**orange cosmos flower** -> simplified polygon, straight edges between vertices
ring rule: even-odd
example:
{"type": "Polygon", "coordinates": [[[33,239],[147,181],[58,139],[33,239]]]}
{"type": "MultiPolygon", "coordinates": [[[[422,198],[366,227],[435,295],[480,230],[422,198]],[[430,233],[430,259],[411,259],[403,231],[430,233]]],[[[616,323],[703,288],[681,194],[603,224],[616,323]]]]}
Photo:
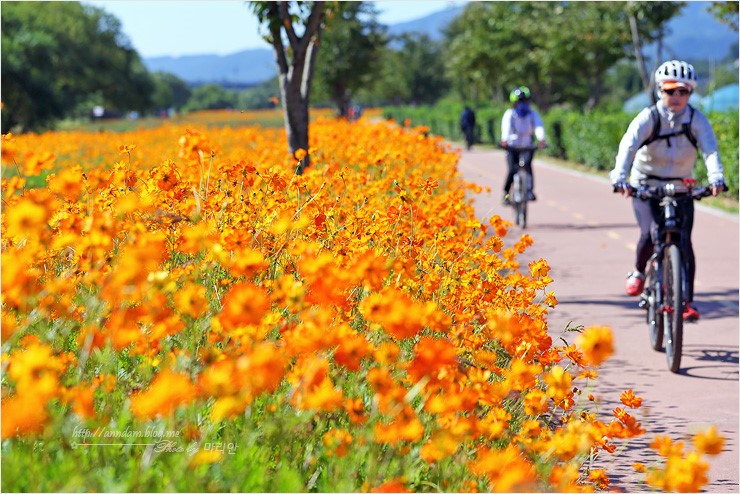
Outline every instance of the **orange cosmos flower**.
{"type": "MultiPolygon", "coordinates": [[[[521,254],[529,247],[533,245],[534,241],[532,237],[527,234],[523,234],[518,241],[514,244],[514,250],[521,254]]],[[[547,274],[547,271],[546,271],[543,276],[547,274]]],[[[537,261],[539,262],[543,260],[537,261]]],[[[547,269],[549,270],[549,266],[547,269]]]]}
{"type": "Polygon", "coordinates": [[[396,414],[393,418],[392,422],[388,424],[381,423],[376,425],[374,429],[374,437],[376,442],[395,445],[402,441],[408,441],[413,442],[418,441],[423,437],[424,431],[424,427],[417,417],[413,409],[408,406],[404,406],[400,413],[396,414]]]}
{"type": "Polygon", "coordinates": [[[48,189],[69,201],[73,201],[77,200],[83,189],[84,182],[82,176],[83,174],[80,166],[67,168],[47,177],[48,189]]]}
{"type": "Polygon", "coordinates": [[[174,293],[174,301],[175,307],[180,314],[189,316],[196,319],[202,316],[207,312],[209,305],[206,295],[206,288],[200,284],[192,283],[188,283],[174,293]]]}
{"type": "Polygon", "coordinates": [[[196,388],[187,376],[170,371],[165,369],[155,377],[148,389],[131,397],[131,410],[136,417],[141,420],[146,420],[160,416],[166,416],[180,406],[190,404],[196,397],[196,388]]]}
{"type": "Polygon", "coordinates": [[[408,480],[404,477],[389,480],[378,486],[370,489],[369,492],[376,493],[400,493],[413,492],[406,487],[407,481],[408,480]]]}
{"type": "Polygon", "coordinates": [[[258,274],[263,272],[267,269],[268,265],[262,252],[246,247],[234,251],[231,257],[224,261],[225,267],[228,267],[231,273],[234,277],[238,277],[242,276],[246,278],[251,278],[258,274]]]}
{"type": "Polygon", "coordinates": [[[706,432],[700,433],[695,435],[692,440],[696,448],[700,453],[712,455],[716,455],[723,452],[724,438],[718,434],[716,426],[711,426],[706,432]]]}
{"type": "Polygon", "coordinates": [[[620,399],[623,404],[631,408],[639,408],[642,403],[642,398],[634,395],[632,389],[621,392],[620,399]]]}
{"type": "Polygon", "coordinates": [[[526,414],[532,416],[538,416],[548,411],[549,405],[546,394],[542,391],[538,389],[530,389],[524,397],[524,409],[526,414]]]}
{"type": "Polygon", "coordinates": [[[348,447],[353,443],[353,435],[342,429],[331,429],[323,435],[322,440],[323,445],[327,448],[327,456],[339,456],[337,457],[345,456],[349,450],[348,447]]]}
{"type": "Polygon", "coordinates": [[[119,148],[119,154],[130,154],[136,147],[136,145],[132,144],[129,144],[125,145],[120,145],[119,148]]]}
{"type": "Polygon", "coordinates": [[[510,368],[506,372],[506,377],[509,381],[512,389],[521,391],[529,389],[535,386],[537,375],[542,372],[542,367],[536,364],[531,365],[526,363],[519,359],[513,359],[510,368]]]}
{"type": "Polygon", "coordinates": [[[572,394],[572,377],[569,372],[559,366],[554,366],[544,377],[547,387],[546,393],[548,397],[552,398],[557,403],[563,401],[572,394]]]}
{"type": "Polygon", "coordinates": [[[344,402],[344,408],[347,413],[350,420],[353,424],[358,425],[364,424],[367,420],[367,417],[365,411],[365,407],[362,398],[358,398],[354,399],[346,399],[344,402]]]}
{"type": "Polygon", "coordinates": [[[701,455],[696,452],[690,452],[686,457],[678,456],[668,457],[664,469],[653,469],[648,472],[646,482],[649,486],[669,492],[700,492],[702,488],[708,481],[706,474],[709,466],[706,462],[701,459],[701,455]]]}
{"type": "Polygon", "coordinates": [[[370,355],[372,347],[365,337],[352,330],[348,325],[344,324],[340,328],[337,335],[339,344],[334,353],[334,361],[352,371],[358,371],[364,358],[370,355]]]}
{"type": "Polygon", "coordinates": [[[2,439],[14,436],[24,436],[37,434],[43,431],[45,427],[49,417],[46,407],[46,401],[42,399],[40,395],[31,392],[8,397],[4,395],[1,405],[1,412],[2,417],[1,426],[1,433],[2,439]]]}
{"type": "Polygon", "coordinates": [[[533,466],[516,447],[509,445],[501,450],[493,450],[483,447],[479,450],[471,466],[471,471],[477,475],[485,475],[488,479],[492,492],[509,492],[530,490],[535,486],[536,473],[533,466]]]}
{"type": "Polygon", "coordinates": [[[11,356],[7,371],[9,378],[15,382],[18,394],[38,395],[38,399],[44,401],[58,394],[59,376],[63,371],[63,365],[58,358],[54,356],[53,351],[49,346],[32,341],[27,348],[15,351],[11,356]]]}
{"type": "Polygon", "coordinates": [[[43,234],[48,228],[48,222],[50,218],[50,212],[46,206],[33,199],[28,198],[24,198],[8,207],[6,206],[3,214],[3,218],[6,223],[3,233],[4,237],[20,240],[26,238],[37,238],[43,234]]]}
{"type": "Polygon", "coordinates": [[[550,476],[548,480],[551,486],[552,486],[559,492],[578,492],[582,490],[582,486],[578,482],[580,475],[577,466],[570,463],[563,465],[555,465],[551,472],[550,476]]]}
{"type": "Polygon", "coordinates": [[[419,381],[422,377],[427,376],[433,381],[437,381],[440,370],[447,366],[453,366],[457,364],[457,352],[455,347],[447,340],[428,337],[422,337],[414,347],[414,357],[408,370],[408,375],[415,381],[419,381]]]}
{"type": "Polygon", "coordinates": [[[457,450],[464,438],[455,434],[447,430],[443,429],[435,432],[429,440],[422,447],[420,451],[420,457],[426,462],[431,464],[451,455],[457,450]]]}
{"type": "Polygon", "coordinates": [[[546,260],[540,259],[529,264],[531,274],[533,278],[537,279],[546,277],[550,270],[550,268],[546,260]]]}
{"type": "Polygon", "coordinates": [[[270,309],[270,301],[265,291],[253,284],[244,282],[240,282],[231,286],[231,287],[223,299],[223,305],[218,317],[220,322],[224,328],[228,330],[249,324],[259,324],[270,309]]]}
{"type": "Polygon", "coordinates": [[[82,418],[88,419],[95,417],[94,400],[94,395],[95,387],[89,386],[81,385],[70,388],[65,392],[64,401],[72,403],[72,409],[75,414],[82,418]]]}
{"type": "Polygon", "coordinates": [[[589,472],[588,478],[597,488],[601,490],[605,490],[609,486],[610,482],[609,478],[605,470],[601,469],[594,469],[589,472]]]}
{"type": "Polygon", "coordinates": [[[195,254],[202,250],[208,249],[216,243],[217,239],[217,234],[213,226],[205,222],[200,222],[193,225],[184,226],[177,241],[177,246],[180,251],[187,254],[195,254]]]}
{"type": "Polygon", "coordinates": [[[360,310],[365,318],[371,322],[376,322],[382,325],[386,332],[398,339],[403,339],[415,336],[424,326],[426,308],[404,293],[393,288],[388,288],[379,293],[373,293],[360,303],[360,310]]]}
{"type": "Polygon", "coordinates": [[[33,176],[38,175],[45,169],[51,169],[53,166],[56,159],[56,155],[48,151],[41,151],[37,152],[31,152],[27,154],[24,163],[24,174],[27,176],[33,176]]]}
{"type": "Polygon", "coordinates": [[[430,177],[421,185],[419,187],[425,192],[430,195],[431,195],[434,189],[438,188],[438,181],[430,177]]]}
{"type": "Polygon", "coordinates": [[[592,326],[586,329],[580,334],[576,340],[576,344],[582,349],[585,360],[592,365],[598,366],[602,363],[614,353],[613,341],[613,337],[611,329],[607,327],[592,326]]]}
{"type": "Polygon", "coordinates": [[[294,396],[294,403],[299,409],[310,410],[308,409],[321,410],[329,412],[333,411],[341,407],[343,403],[344,397],[342,390],[334,386],[330,378],[327,377],[318,384],[309,388],[301,388],[294,396]]]}

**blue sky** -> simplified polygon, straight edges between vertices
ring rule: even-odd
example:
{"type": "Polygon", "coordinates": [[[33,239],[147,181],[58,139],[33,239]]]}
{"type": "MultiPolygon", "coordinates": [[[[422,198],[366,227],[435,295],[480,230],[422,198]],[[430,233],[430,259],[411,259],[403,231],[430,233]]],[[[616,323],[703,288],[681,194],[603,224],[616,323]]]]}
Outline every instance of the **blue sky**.
{"type": "MultiPolygon", "coordinates": [[[[207,54],[224,55],[251,48],[269,48],[268,44],[259,37],[257,19],[243,0],[184,0],[106,0],[83,2],[102,8],[119,19],[122,25],[122,29],[142,57],[175,56],[207,54]]],[[[380,12],[380,23],[391,24],[413,20],[462,2],[459,1],[440,0],[377,0],[376,3],[380,12]]]]}

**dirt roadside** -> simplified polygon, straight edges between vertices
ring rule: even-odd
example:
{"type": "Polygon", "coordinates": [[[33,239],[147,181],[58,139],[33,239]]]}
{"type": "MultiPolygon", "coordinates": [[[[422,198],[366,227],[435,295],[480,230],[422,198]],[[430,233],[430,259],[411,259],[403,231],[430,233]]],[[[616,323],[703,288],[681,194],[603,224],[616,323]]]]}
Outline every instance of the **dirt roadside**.
{"type": "MultiPolygon", "coordinates": [[[[552,337],[559,337],[566,325],[606,325],[613,329],[616,353],[599,371],[599,381],[595,388],[583,391],[600,397],[599,414],[607,422],[614,407],[621,406],[619,394],[628,388],[644,398],[643,407],[634,414],[648,432],[611,455],[598,460],[597,466],[606,467],[611,475],[612,487],[627,492],[649,491],[631,465],[635,462],[646,462],[656,457],[643,455],[656,434],[687,442],[686,449],[694,449],[689,440],[691,435],[713,424],[725,438],[725,452],[710,459],[709,482],[704,492],[738,492],[740,461],[738,452],[739,432],[738,316],[739,244],[737,216],[697,206],[693,238],[697,261],[695,303],[703,317],[698,323],[685,325],[682,369],[675,375],[667,369],[665,355],[650,349],[644,312],[636,307],[636,299],[625,295],[623,287],[626,273],[632,269],[638,231],[629,201],[612,193],[607,179],[558,167],[544,158],[534,158],[535,191],[539,200],[530,205],[528,232],[535,244],[519,259],[524,267],[531,260],[545,258],[551,266],[552,287],[559,302],[548,321],[552,337]]],[[[502,187],[506,166],[504,152],[496,150],[474,150],[461,153],[459,171],[464,180],[491,187],[491,191],[472,196],[479,220],[485,222],[494,214],[512,220],[511,209],[501,206],[502,187]]],[[[513,226],[505,242],[512,244],[522,232],[513,226]]]]}

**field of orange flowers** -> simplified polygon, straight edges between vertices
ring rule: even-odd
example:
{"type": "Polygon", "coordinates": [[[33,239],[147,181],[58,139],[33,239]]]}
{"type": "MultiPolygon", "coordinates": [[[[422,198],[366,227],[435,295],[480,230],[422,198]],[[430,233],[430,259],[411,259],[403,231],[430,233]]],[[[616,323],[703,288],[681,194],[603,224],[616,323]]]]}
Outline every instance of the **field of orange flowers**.
{"type": "MultiPolygon", "coordinates": [[[[594,456],[611,454],[619,444],[645,432],[634,413],[644,399],[625,389],[610,421],[596,419],[597,398],[583,393],[612,349],[611,331],[604,327],[580,328],[574,344],[556,345],[561,328],[547,328],[547,312],[557,304],[545,258],[521,266],[517,258],[535,241],[527,234],[510,239],[509,224],[497,216],[484,225],[476,219],[470,198],[480,187],[463,182],[456,170],[458,154],[422,127],[318,118],[311,126],[311,167],[301,176],[292,173],[303,154],[287,155],[283,129],[216,126],[211,112],[198,122],[123,133],[63,132],[2,137],[2,491],[564,491],[587,492],[609,488],[609,472],[588,468],[594,456]]],[[[650,487],[694,492],[708,481],[704,455],[719,453],[723,440],[711,429],[694,437],[692,450],[666,436],[656,436],[642,463],[634,465],[650,487]]]]}

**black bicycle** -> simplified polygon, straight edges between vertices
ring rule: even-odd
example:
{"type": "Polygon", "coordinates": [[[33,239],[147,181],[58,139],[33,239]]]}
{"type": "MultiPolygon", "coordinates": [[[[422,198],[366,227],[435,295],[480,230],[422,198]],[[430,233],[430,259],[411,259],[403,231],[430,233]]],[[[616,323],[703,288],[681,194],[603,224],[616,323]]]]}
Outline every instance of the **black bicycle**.
{"type": "Polygon", "coordinates": [[[514,211],[515,223],[523,229],[526,229],[527,223],[527,204],[529,201],[528,192],[532,190],[532,179],[531,175],[526,168],[526,160],[528,151],[532,153],[532,160],[534,151],[539,147],[509,147],[498,145],[499,148],[509,151],[510,150],[519,151],[519,159],[517,171],[514,176],[510,193],[510,203],[514,211]]]}
{"type": "Polygon", "coordinates": [[[682,242],[689,239],[681,239],[681,217],[679,213],[678,202],[682,200],[698,200],[712,194],[709,187],[693,187],[689,181],[681,187],[670,184],[658,187],[645,186],[631,190],[631,196],[646,200],[658,200],[662,215],[654,225],[653,237],[654,251],[647,264],[644,287],[639,306],[647,310],[647,320],[651,345],[654,350],[662,351],[664,342],[668,368],[675,373],[679,371],[681,359],[683,336],[683,314],[685,306],[685,295],[688,290],[687,266],[682,242]]]}

